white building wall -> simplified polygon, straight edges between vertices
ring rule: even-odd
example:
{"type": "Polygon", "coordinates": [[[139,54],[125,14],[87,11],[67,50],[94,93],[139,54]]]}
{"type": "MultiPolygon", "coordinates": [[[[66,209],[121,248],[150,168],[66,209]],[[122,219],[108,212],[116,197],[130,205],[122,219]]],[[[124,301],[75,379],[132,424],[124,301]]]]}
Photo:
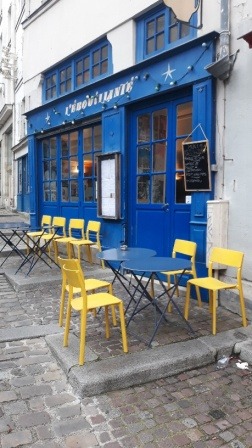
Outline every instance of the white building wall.
{"type": "Polygon", "coordinates": [[[229,200],[228,247],[244,251],[245,255],[244,266],[244,278],[252,282],[252,236],[251,232],[252,212],[252,202],[250,198],[252,189],[252,175],[251,171],[252,163],[252,86],[251,82],[252,64],[252,51],[243,39],[237,39],[241,36],[244,23],[252,18],[252,4],[250,0],[245,1],[234,0],[230,1],[230,29],[231,33],[230,46],[230,53],[234,54],[238,51],[236,60],[228,81],[217,81],[216,122],[216,152],[218,172],[216,177],[215,192],[215,198],[229,200]]]}

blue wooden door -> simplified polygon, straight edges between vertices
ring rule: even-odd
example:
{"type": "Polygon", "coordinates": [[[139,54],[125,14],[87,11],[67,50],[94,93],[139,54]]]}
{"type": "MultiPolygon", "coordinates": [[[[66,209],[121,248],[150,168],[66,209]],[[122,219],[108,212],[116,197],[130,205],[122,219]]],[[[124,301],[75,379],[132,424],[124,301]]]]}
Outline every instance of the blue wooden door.
{"type": "Polygon", "coordinates": [[[131,148],[129,156],[129,178],[128,187],[129,191],[128,200],[128,217],[126,225],[128,245],[155,249],[159,256],[167,256],[171,254],[172,249],[175,238],[190,239],[190,224],[191,200],[190,193],[186,192],[184,186],[184,179],[182,145],[183,141],[188,138],[192,130],[192,103],[190,98],[185,98],[180,100],[172,101],[133,112],[131,124],[131,148]]]}

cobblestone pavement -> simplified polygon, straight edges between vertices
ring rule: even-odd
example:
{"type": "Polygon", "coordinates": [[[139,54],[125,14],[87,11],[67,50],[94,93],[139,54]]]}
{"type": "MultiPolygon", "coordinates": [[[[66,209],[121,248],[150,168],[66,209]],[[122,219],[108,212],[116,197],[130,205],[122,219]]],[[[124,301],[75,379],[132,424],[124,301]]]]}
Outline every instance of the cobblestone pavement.
{"type": "MultiPolygon", "coordinates": [[[[98,447],[115,448],[119,447],[130,448],[213,448],[217,447],[244,448],[252,448],[252,393],[251,370],[241,370],[236,367],[236,358],[231,359],[228,366],[222,370],[216,370],[216,365],[212,365],[175,376],[119,391],[82,399],[73,390],[46,343],[45,337],[0,343],[0,448],[29,447],[58,448],[87,448],[98,447]]],[[[60,281],[52,286],[49,282],[36,286],[31,290],[14,291],[3,273],[0,277],[0,330],[16,328],[18,334],[19,328],[53,323],[57,323],[59,307],[60,281]]],[[[89,316],[87,345],[102,359],[122,353],[118,335],[118,329],[113,329],[111,339],[106,341],[103,334],[102,315],[96,318],[89,316]]],[[[185,328],[183,323],[178,321],[177,314],[173,312],[170,326],[163,325],[155,339],[155,344],[160,345],[186,340],[191,337],[185,328]]],[[[205,305],[202,310],[194,306],[192,310],[190,321],[198,336],[210,334],[210,320],[208,310],[205,305]]],[[[241,323],[240,317],[226,310],[218,309],[219,331],[239,327],[241,323]]],[[[145,346],[129,333],[129,348],[131,352],[141,351],[145,346]]],[[[98,269],[94,266],[87,269],[87,277],[99,272],[102,277],[111,278],[110,271],[98,269]]],[[[146,327],[147,315],[145,319],[140,317],[137,323],[143,333],[149,331],[146,327]]],[[[49,275],[50,269],[43,264],[36,268],[41,275],[49,275]]],[[[7,260],[6,270],[19,262],[17,256],[7,260]]],[[[78,318],[73,315],[71,330],[78,332],[78,318]]],[[[117,285],[115,289],[116,294],[123,296],[125,292],[117,285]]],[[[36,269],[32,274],[35,280],[37,274],[36,269]]],[[[184,303],[182,297],[178,303],[184,303]]]]}
{"type": "Polygon", "coordinates": [[[219,370],[213,365],[200,369],[128,389],[90,398],[79,399],[72,390],[49,350],[44,338],[7,343],[0,346],[1,376],[0,405],[0,448],[25,447],[62,448],[66,447],[73,448],[101,447],[112,448],[122,447],[129,448],[155,447],[166,448],[204,448],[217,447],[248,448],[252,446],[252,394],[251,371],[243,371],[236,368],[235,360],[231,360],[227,369],[219,370]]]}

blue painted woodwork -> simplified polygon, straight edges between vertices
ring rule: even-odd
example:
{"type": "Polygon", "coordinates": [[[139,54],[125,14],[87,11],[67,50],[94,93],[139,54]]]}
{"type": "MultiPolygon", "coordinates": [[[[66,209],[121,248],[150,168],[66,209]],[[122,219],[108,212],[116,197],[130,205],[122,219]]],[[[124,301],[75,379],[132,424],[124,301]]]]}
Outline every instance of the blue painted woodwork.
{"type": "MultiPolygon", "coordinates": [[[[43,202],[40,185],[39,168],[39,139],[50,132],[51,135],[75,128],[81,130],[87,120],[100,118],[102,122],[103,152],[111,152],[120,150],[122,155],[121,180],[121,204],[122,216],[118,221],[110,220],[102,220],[102,244],[104,248],[116,247],[123,239],[129,244],[150,247],[156,250],[159,255],[170,255],[174,239],[181,238],[195,240],[198,245],[197,266],[199,274],[205,272],[206,218],[206,200],[213,198],[213,192],[205,193],[192,193],[192,205],[174,204],[172,199],[169,212],[149,207],[135,209],[135,191],[133,186],[135,165],[132,143],[135,131],[134,121],[138,112],[150,108],[154,109],[163,104],[169,104],[173,113],[169,119],[171,136],[174,131],[174,108],[179,100],[191,98],[193,105],[193,128],[200,123],[210,143],[211,163],[214,163],[214,127],[213,116],[214,110],[213,81],[204,67],[213,61],[215,56],[214,46],[217,33],[209,33],[147,60],[98,82],[56,99],[28,113],[29,172],[31,173],[30,202],[31,223],[35,226],[39,225],[42,214],[65,215],[68,221],[71,217],[85,218],[86,222],[90,219],[97,219],[96,205],[80,202],[67,204],[43,202]],[[156,232],[162,232],[163,238],[156,232]],[[187,70],[190,65],[193,70],[187,70]],[[147,229],[146,223],[150,224],[147,229]]],[[[203,138],[198,128],[193,138],[203,138]]],[[[175,195],[172,186],[169,195],[175,195]]],[[[80,181],[80,192],[83,187],[80,181]]]]}

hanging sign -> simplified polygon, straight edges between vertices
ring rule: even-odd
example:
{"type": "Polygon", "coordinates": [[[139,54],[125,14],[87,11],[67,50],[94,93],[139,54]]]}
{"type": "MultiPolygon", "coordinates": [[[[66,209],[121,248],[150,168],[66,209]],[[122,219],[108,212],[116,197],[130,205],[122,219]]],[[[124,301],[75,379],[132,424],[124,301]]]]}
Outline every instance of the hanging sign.
{"type": "Polygon", "coordinates": [[[201,141],[187,142],[183,142],[183,158],[184,168],[185,190],[188,191],[210,191],[211,189],[210,162],[208,140],[203,140],[201,141]]]}

